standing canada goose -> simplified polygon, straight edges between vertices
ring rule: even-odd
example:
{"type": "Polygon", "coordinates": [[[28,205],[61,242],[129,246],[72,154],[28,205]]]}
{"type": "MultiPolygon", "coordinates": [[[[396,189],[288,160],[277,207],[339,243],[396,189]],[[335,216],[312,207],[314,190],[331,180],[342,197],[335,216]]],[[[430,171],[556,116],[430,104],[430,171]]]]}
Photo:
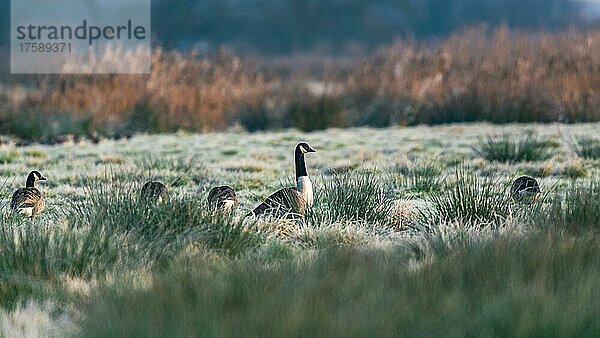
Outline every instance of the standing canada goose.
{"type": "Polygon", "coordinates": [[[36,181],[44,181],[47,179],[42,176],[40,172],[36,171],[32,171],[28,175],[25,188],[18,188],[13,194],[10,204],[10,208],[15,211],[28,217],[32,217],[44,210],[45,206],[45,200],[41,192],[35,186],[36,181]]]}
{"type": "Polygon", "coordinates": [[[283,188],[268,196],[266,200],[255,208],[248,216],[253,215],[258,216],[267,213],[275,213],[281,215],[291,211],[303,215],[308,207],[312,206],[313,202],[313,191],[312,184],[308,176],[305,163],[305,153],[317,152],[306,143],[301,141],[295,148],[294,159],[295,157],[296,187],[283,188]]]}
{"type": "Polygon", "coordinates": [[[216,209],[226,211],[230,211],[238,207],[238,200],[235,192],[232,187],[226,186],[219,186],[211,189],[209,193],[207,198],[210,209],[216,209]]]}
{"type": "Polygon", "coordinates": [[[140,199],[143,202],[156,202],[160,203],[168,197],[168,192],[166,186],[160,182],[155,181],[151,181],[145,183],[141,190],[140,199]]]}
{"type": "Polygon", "coordinates": [[[511,188],[511,196],[515,201],[523,203],[528,204],[535,202],[540,196],[541,192],[538,182],[534,178],[527,176],[521,176],[514,181],[511,188]]]}

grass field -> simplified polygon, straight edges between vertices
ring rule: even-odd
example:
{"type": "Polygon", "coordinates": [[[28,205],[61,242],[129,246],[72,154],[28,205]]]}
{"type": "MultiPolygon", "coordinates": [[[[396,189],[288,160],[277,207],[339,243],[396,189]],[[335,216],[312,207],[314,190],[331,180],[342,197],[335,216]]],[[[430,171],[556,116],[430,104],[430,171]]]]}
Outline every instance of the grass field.
{"type": "Polygon", "coordinates": [[[90,336],[94,337],[285,336],[592,336],[600,332],[597,315],[600,310],[600,207],[600,143],[597,132],[600,124],[564,125],[517,125],[461,124],[432,127],[330,130],[311,133],[288,131],[252,134],[234,131],[210,134],[139,135],[127,140],[48,146],[15,147],[7,144],[0,147],[0,179],[2,183],[2,225],[0,232],[0,336],[90,336]],[[307,168],[315,186],[315,204],[305,217],[266,221],[242,220],[243,216],[271,192],[294,181],[292,150],[298,141],[307,141],[318,152],[307,156],[307,168]],[[49,181],[39,184],[47,199],[47,211],[30,221],[11,214],[7,205],[13,190],[24,185],[28,171],[38,168],[49,181]],[[207,210],[205,198],[210,187],[225,184],[233,186],[241,203],[232,216],[216,216],[207,210]],[[508,196],[509,183],[522,173],[539,179],[544,198],[530,206],[515,205],[508,196]],[[160,180],[170,187],[170,200],[148,209],[138,202],[139,188],[148,179],[160,180]]]}

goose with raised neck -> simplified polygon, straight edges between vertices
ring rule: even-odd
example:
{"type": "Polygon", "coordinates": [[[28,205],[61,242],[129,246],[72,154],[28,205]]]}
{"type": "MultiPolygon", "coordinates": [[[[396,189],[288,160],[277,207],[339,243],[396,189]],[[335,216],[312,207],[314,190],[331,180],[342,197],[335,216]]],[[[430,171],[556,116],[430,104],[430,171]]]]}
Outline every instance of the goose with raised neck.
{"type": "Polygon", "coordinates": [[[266,200],[255,208],[247,216],[253,215],[258,216],[264,214],[273,214],[281,216],[287,213],[291,212],[303,215],[307,209],[312,205],[314,200],[312,183],[309,178],[306,167],[305,158],[305,154],[309,153],[316,152],[307,142],[301,142],[296,145],[294,152],[294,156],[296,180],[296,187],[284,188],[277,191],[266,198],[266,200]]]}

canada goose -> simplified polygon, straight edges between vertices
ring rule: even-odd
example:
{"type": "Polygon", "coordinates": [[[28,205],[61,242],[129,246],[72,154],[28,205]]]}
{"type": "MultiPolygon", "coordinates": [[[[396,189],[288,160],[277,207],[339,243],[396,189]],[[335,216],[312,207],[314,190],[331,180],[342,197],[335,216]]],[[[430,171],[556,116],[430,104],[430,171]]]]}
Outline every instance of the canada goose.
{"type": "Polygon", "coordinates": [[[168,193],[167,189],[165,185],[159,182],[155,181],[151,181],[145,183],[141,190],[140,199],[143,202],[156,202],[160,203],[168,197],[168,193]]]}
{"type": "Polygon", "coordinates": [[[535,202],[539,198],[541,191],[538,182],[534,178],[527,176],[521,176],[514,181],[511,188],[511,196],[515,201],[528,204],[535,202]]]}
{"type": "Polygon", "coordinates": [[[44,181],[47,179],[42,176],[40,172],[36,171],[32,171],[28,175],[25,188],[18,188],[13,194],[10,204],[10,208],[15,211],[28,217],[32,217],[44,210],[45,206],[45,200],[41,192],[35,186],[36,181],[44,181]]]}
{"type": "Polygon", "coordinates": [[[303,215],[308,207],[312,206],[313,202],[313,191],[312,184],[308,176],[305,163],[305,153],[317,152],[306,143],[302,142],[296,146],[294,155],[295,159],[296,187],[283,188],[268,196],[264,202],[259,205],[250,213],[247,216],[253,215],[258,216],[267,213],[276,213],[280,215],[290,211],[303,215]]]}
{"type": "Polygon", "coordinates": [[[211,209],[216,209],[226,211],[230,211],[238,207],[238,200],[235,191],[231,187],[227,186],[219,186],[211,189],[208,195],[208,203],[211,209]]]}

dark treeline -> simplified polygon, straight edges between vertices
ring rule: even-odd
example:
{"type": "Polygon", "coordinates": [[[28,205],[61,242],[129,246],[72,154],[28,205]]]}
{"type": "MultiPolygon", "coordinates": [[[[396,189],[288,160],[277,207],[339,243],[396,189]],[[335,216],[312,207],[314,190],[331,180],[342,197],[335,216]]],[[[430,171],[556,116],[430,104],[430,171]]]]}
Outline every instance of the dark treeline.
{"type": "Polygon", "coordinates": [[[235,47],[266,53],[282,53],[320,49],[331,52],[350,44],[372,47],[382,43],[388,43],[395,38],[406,36],[422,38],[442,37],[466,25],[485,22],[493,26],[502,22],[513,28],[553,30],[586,23],[585,14],[586,6],[583,2],[567,0],[351,0],[206,0],[199,1],[186,0],[154,0],[153,5],[153,26],[159,42],[166,47],[188,48],[195,45],[209,48],[225,44],[235,47]]]}
{"type": "MultiPolygon", "coordinates": [[[[240,50],[248,50],[265,54],[324,49],[332,53],[349,44],[371,47],[405,36],[420,38],[442,37],[466,25],[485,22],[493,26],[503,21],[513,28],[554,30],[568,26],[586,24],[586,2],[567,0],[343,0],[152,0],[152,22],[155,42],[168,48],[188,49],[193,46],[212,49],[225,44],[240,50]]],[[[8,39],[10,4],[9,0],[0,0],[0,45],[8,45],[8,39]]]]}

